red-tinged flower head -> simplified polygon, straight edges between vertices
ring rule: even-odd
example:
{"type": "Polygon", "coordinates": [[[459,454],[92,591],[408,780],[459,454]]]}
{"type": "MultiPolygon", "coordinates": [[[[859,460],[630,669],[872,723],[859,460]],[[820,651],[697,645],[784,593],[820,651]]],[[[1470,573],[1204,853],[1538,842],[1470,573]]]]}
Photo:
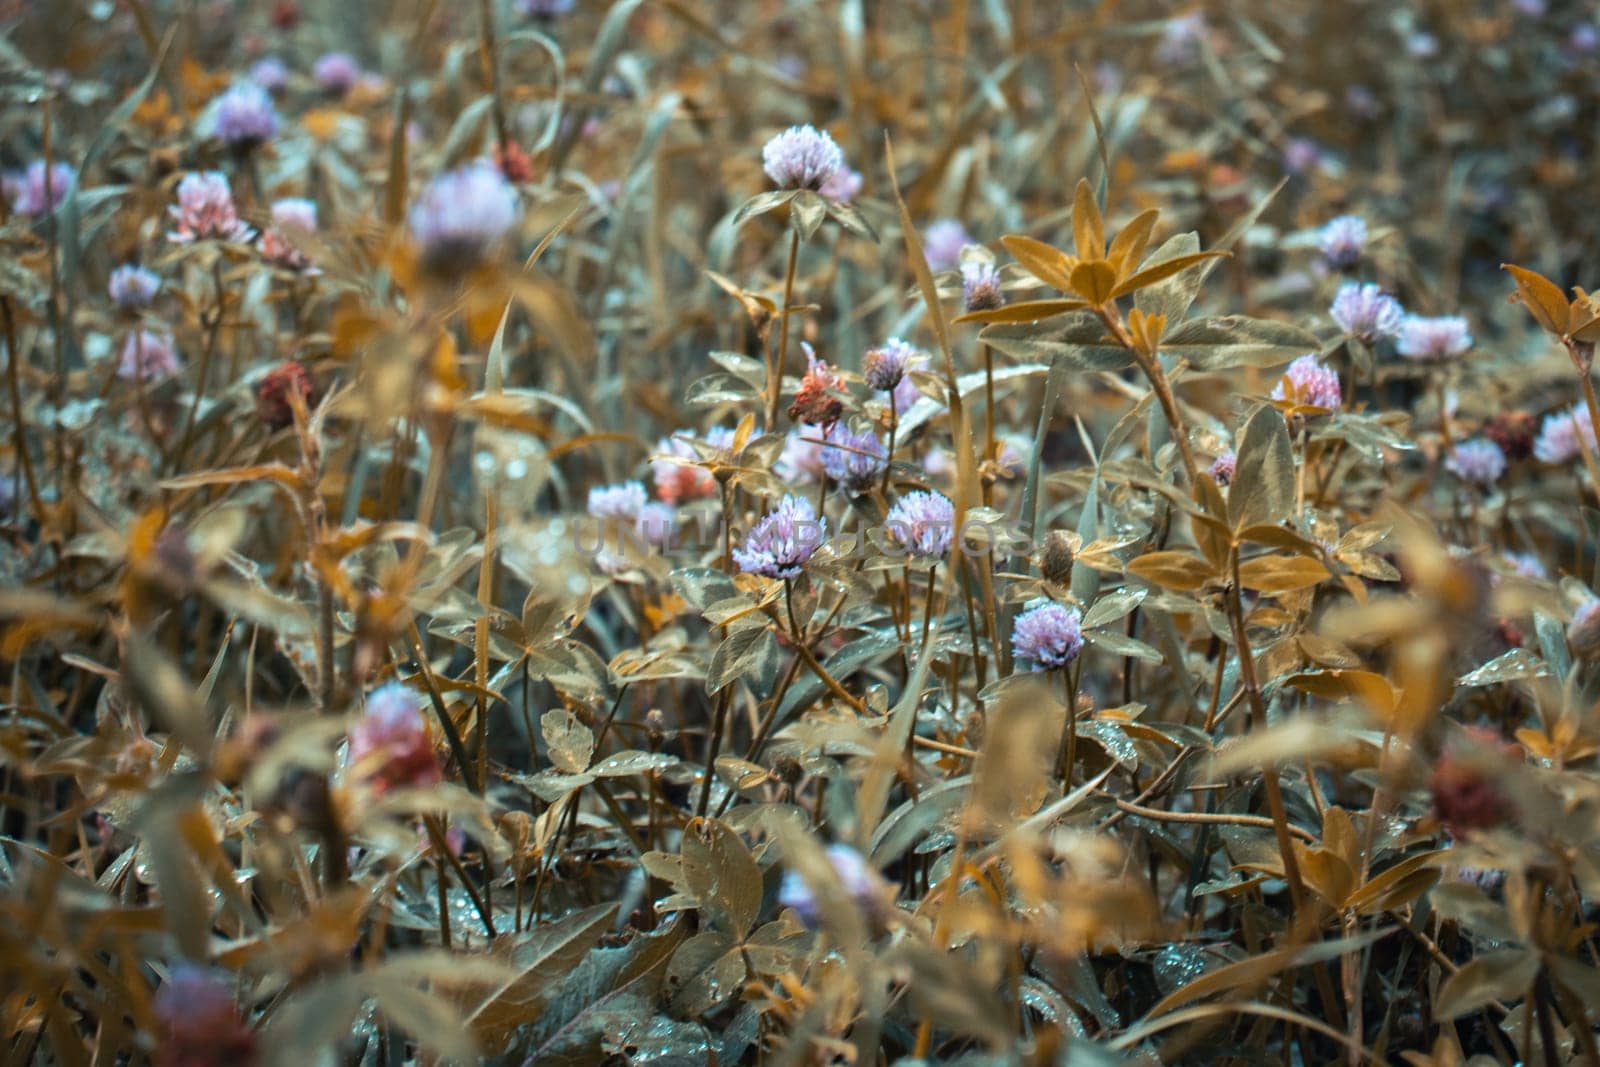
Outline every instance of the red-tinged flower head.
{"type": "Polygon", "coordinates": [[[368,697],[366,713],[349,731],[347,765],[379,794],[398,788],[431,786],[442,780],[442,772],[435,748],[428,734],[415,694],[401,683],[391,683],[376,690],[368,697]]]}
{"type": "Polygon", "coordinates": [[[508,181],[514,184],[521,184],[533,181],[536,176],[533,161],[523,149],[514,142],[507,141],[503,147],[497,147],[495,153],[495,163],[508,181]]]}
{"type": "Polygon", "coordinates": [[[216,972],[190,964],[179,964],[157,992],[153,1002],[154,1014],[161,1027],[157,1059],[165,1067],[247,1067],[257,1061],[257,1037],[243,1017],[229,984],[216,972]]]}
{"type": "Polygon", "coordinates": [[[1442,823],[1457,837],[1493,828],[1505,822],[1511,810],[1510,801],[1500,787],[1495,770],[1495,762],[1522,757],[1520,748],[1504,741],[1493,731],[1482,728],[1470,728],[1465,731],[1465,745],[1460,740],[1448,743],[1435,764],[1431,785],[1434,810],[1442,823]]]}
{"type": "Polygon", "coordinates": [[[258,418],[271,430],[279,430],[293,423],[292,395],[300,396],[308,409],[315,405],[316,391],[315,384],[302,364],[292,360],[284,363],[263,377],[257,387],[256,406],[258,418]]]}
{"type": "Polygon", "coordinates": [[[801,382],[789,411],[790,418],[796,421],[826,428],[836,423],[843,413],[843,404],[837,392],[841,387],[840,380],[827,363],[811,354],[807,372],[801,382]]]}

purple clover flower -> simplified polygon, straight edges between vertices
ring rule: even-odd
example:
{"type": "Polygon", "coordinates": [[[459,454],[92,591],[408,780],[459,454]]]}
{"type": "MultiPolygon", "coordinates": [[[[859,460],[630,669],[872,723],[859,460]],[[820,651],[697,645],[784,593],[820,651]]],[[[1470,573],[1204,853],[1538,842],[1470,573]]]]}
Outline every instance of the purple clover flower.
{"type": "Polygon", "coordinates": [[[964,307],[967,312],[990,310],[1004,306],[1005,300],[998,271],[991,261],[974,259],[961,263],[961,271],[964,307]]]}
{"type": "Polygon", "coordinates": [[[1207,30],[1202,10],[1195,10],[1185,14],[1169,19],[1163,27],[1155,54],[1158,61],[1167,66],[1185,66],[1194,62],[1198,54],[1201,40],[1207,30]]]}
{"type": "Polygon", "coordinates": [[[804,567],[826,536],[826,518],[817,516],[808,498],[786,495],[774,509],[756,523],[747,536],[742,548],[733,549],[732,556],[742,571],[772,578],[792,579],[802,573],[804,567]]]}
{"type": "Polygon", "coordinates": [[[891,539],[912,556],[927,559],[939,559],[947,555],[954,535],[955,515],[953,503],[939,492],[915,491],[901,497],[886,516],[885,527],[891,539]]]}
{"type": "Polygon", "coordinates": [[[118,307],[128,311],[149,306],[161,288],[161,278],[148,269],[132,264],[126,264],[113,269],[108,286],[109,296],[118,307]]]}
{"type": "Polygon", "coordinates": [[[1071,664],[1077,657],[1082,645],[1081,614],[1078,610],[1044,598],[1037,598],[1029,603],[1024,611],[1013,622],[1013,653],[1016,658],[1030,661],[1033,671],[1061,669],[1071,664]]]}
{"type": "Polygon", "coordinates": [[[336,51],[325,54],[316,60],[312,69],[312,75],[317,84],[327,92],[344,95],[356,86],[362,76],[362,69],[358,61],[347,52],[336,51]]]}
{"type": "Polygon", "coordinates": [[[1564,464],[1579,456],[1585,444],[1591,450],[1597,449],[1597,439],[1591,416],[1586,404],[1581,401],[1566,411],[1546,415],[1533,447],[1533,455],[1542,462],[1553,464],[1564,464]]]}
{"type": "Polygon", "coordinates": [[[791,430],[787,436],[783,450],[774,465],[774,472],[785,482],[791,484],[811,484],[820,480],[824,470],[821,459],[823,446],[815,436],[808,436],[797,430],[791,430]]]}
{"type": "Polygon", "coordinates": [[[5,177],[4,191],[14,214],[31,217],[49,213],[61,205],[77,178],[76,170],[65,162],[56,162],[47,169],[43,160],[36,160],[21,173],[5,177]]]}
{"type": "Polygon", "coordinates": [[[279,94],[287,87],[289,74],[288,68],[280,58],[268,56],[259,60],[250,67],[248,74],[249,80],[272,94],[279,94]]]}
{"type": "Polygon", "coordinates": [[[590,516],[601,519],[620,519],[632,521],[638,517],[648,502],[647,492],[643,484],[637,480],[612,485],[591,487],[587,497],[587,511],[590,516]]]}
{"type": "Polygon", "coordinates": [[[1234,450],[1230,449],[1223,452],[1216,457],[1208,469],[1209,474],[1218,485],[1225,486],[1229,485],[1235,476],[1237,467],[1237,456],[1234,450]]]}
{"type": "Polygon", "coordinates": [[[1351,215],[1343,215],[1333,219],[1322,228],[1318,236],[1318,245],[1323,256],[1330,266],[1338,270],[1348,270],[1358,265],[1364,253],[1368,237],[1368,225],[1362,217],[1351,215]]]}
{"type": "Polygon", "coordinates": [[[122,380],[147,382],[177,374],[182,363],[170,335],[152,330],[140,329],[130,333],[125,340],[121,351],[117,375],[122,380]]]}
{"type": "Polygon", "coordinates": [[[1600,599],[1591,596],[1575,608],[1566,632],[1568,643],[1575,652],[1588,652],[1600,647],[1600,599]]]}
{"type": "Polygon", "coordinates": [[[772,182],[782,189],[820,191],[844,166],[843,154],[836,142],[826,133],[810,125],[791,127],[770,139],[762,149],[763,169],[772,182]]]}
{"type": "Polygon", "coordinates": [[[930,270],[936,272],[956,269],[960,266],[962,249],[974,242],[962,223],[955,218],[944,218],[929,224],[923,236],[923,251],[930,270]]]}
{"type": "Polygon", "coordinates": [[[280,122],[271,95],[261,86],[249,81],[237,84],[224,93],[215,101],[211,114],[211,128],[216,137],[233,151],[248,151],[272,139],[278,133],[280,122]]]}
{"type": "Polygon", "coordinates": [[[918,349],[898,338],[892,336],[881,346],[868,350],[863,359],[863,378],[870,387],[881,392],[892,392],[902,381],[910,370],[923,358],[918,349]]]}
{"type": "Polygon", "coordinates": [[[518,13],[527,18],[550,19],[570,13],[574,6],[574,0],[517,0],[516,6],[518,13]]]}
{"type": "Polygon", "coordinates": [[[887,462],[885,445],[870,431],[856,433],[843,423],[838,423],[825,433],[821,461],[824,469],[831,480],[852,492],[861,492],[873,485],[881,475],[887,462]]]}
{"type": "Polygon", "coordinates": [[[1320,362],[1315,354],[1307,354],[1292,362],[1270,395],[1273,400],[1292,400],[1300,404],[1336,412],[1341,406],[1342,394],[1337,373],[1320,362]],[[1292,397],[1286,385],[1292,388],[1292,397]]]}
{"type": "Polygon", "coordinates": [[[1492,485],[1505,471],[1507,464],[1506,456],[1500,446],[1489,440],[1480,438],[1467,441],[1455,446],[1446,462],[1446,467],[1464,481],[1484,486],[1492,485]]]}
{"type": "Polygon", "coordinates": [[[408,213],[410,228],[422,246],[423,263],[433,270],[446,273],[467,269],[516,226],[519,210],[516,192],[497,167],[480,160],[434,178],[408,213]]]}
{"type": "Polygon", "coordinates": [[[1467,320],[1461,316],[1429,317],[1407,314],[1402,320],[1399,328],[1396,350],[1404,358],[1424,362],[1443,362],[1460,356],[1471,348],[1473,340],[1467,320]]]}
{"type": "Polygon", "coordinates": [[[1375,284],[1360,284],[1352,282],[1343,285],[1336,294],[1330,309],[1330,315],[1347,336],[1371,345],[1383,339],[1395,336],[1401,327],[1404,312],[1397,300],[1384,292],[1375,284]]]}
{"type": "Polygon", "coordinates": [[[658,502],[649,502],[641,506],[634,518],[635,535],[643,542],[664,549],[670,548],[675,537],[677,529],[677,512],[669,505],[658,502]]]}
{"type": "Polygon", "coordinates": [[[1286,170],[1293,175],[1304,175],[1321,166],[1323,159],[1322,149],[1315,140],[1306,137],[1291,138],[1284,150],[1283,161],[1286,170]]]}
{"type": "Polygon", "coordinates": [[[169,234],[169,240],[178,244],[188,244],[201,240],[248,241],[255,232],[239,218],[227,177],[218,171],[188,173],[177,186],[178,204],[168,210],[177,223],[176,230],[169,234]]]}
{"type": "MultiPolygon", "coordinates": [[[[824,853],[846,897],[869,918],[882,911],[887,902],[888,884],[854,848],[840,844],[826,846],[824,853]]],[[[798,873],[791,869],[786,870],[779,889],[778,900],[779,907],[793,909],[806,926],[813,929],[820,925],[822,911],[814,893],[798,873]]]]}
{"type": "Polygon", "coordinates": [[[842,165],[817,190],[822,196],[837,202],[850,202],[859,194],[863,186],[863,178],[860,173],[847,165],[842,165]]]}

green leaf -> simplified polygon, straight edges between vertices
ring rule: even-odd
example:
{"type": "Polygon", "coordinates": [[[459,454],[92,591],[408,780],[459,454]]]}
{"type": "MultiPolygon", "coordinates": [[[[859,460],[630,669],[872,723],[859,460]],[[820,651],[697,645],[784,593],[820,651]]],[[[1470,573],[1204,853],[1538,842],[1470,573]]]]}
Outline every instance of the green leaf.
{"type": "Polygon", "coordinates": [[[1237,451],[1237,470],[1230,489],[1228,503],[1229,517],[1236,531],[1253,526],[1279,523],[1289,515],[1295,498],[1294,458],[1286,423],[1281,413],[1269,403],[1256,408],[1247,421],[1237,451]]]}
{"type": "Polygon", "coordinates": [[[612,904],[585,909],[528,931],[500,938],[494,946],[516,970],[508,980],[478,997],[468,1016],[468,1024],[485,1051],[494,1055],[504,1051],[515,1028],[538,1019],[554,987],[582,962],[614,920],[617,906],[612,904]]]}
{"type": "Polygon", "coordinates": [[[1134,365],[1131,353],[1113,340],[1098,317],[1088,312],[1075,312],[1028,324],[1011,324],[986,327],[980,334],[980,340],[1014,359],[1046,363],[1077,371],[1115,371],[1134,365]]]}
{"type": "Polygon", "coordinates": [[[1081,625],[1085,629],[1101,627],[1124,617],[1133,611],[1148,596],[1148,590],[1141,588],[1115,590],[1106,594],[1093,604],[1083,617],[1081,625]]]}
{"type": "Polygon", "coordinates": [[[1225,316],[1191,320],[1183,323],[1166,335],[1161,344],[1162,352],[1180,356],[1197,369],[1216,370],[1245,366],[1268,367],[1287,363],[1298,357],[1320,349],[1320,343],[1314,335],[1294,325],[1278,321],[1238,316],[1225,316]]]}
{"type": "Polygon", "coordinates": [[[1536,952],[1518,947],[1488,952],[1469,961],[1445,981],[1439,990],[1435,1005],[1435,1015],[1442,1020],[1452,1019],[1479,1009],[1494,1001],[1515,1001],[1526,995],[1540,968],[1540,958],[1536,952]]]}
{"type": "Polygon", "coordinates": [[[790,203],[791,212],[790,217],[791,224],[803,240],[810,240],[814,235],[827,215],[827,201],[818,194],[809,190],[800,190],[795,193],[790,203]]]}
{"type": "Polygon", "coordinates": [[[551,762],[561,771],[571,774],[578,774],[586,770],[592,757],[595,743],[592,731],[578,719],[573,712],[565,708],[548,710],[541,718],[541,731],[546,742],[551,762]]]}
{"type": "Polygon", "coordinates": [[[749,674],[765,658],[772,643],[770,632],[765,626],[753,626],[734,631],[725,638],[713,653],[706,677],[706,691],[715,694],[742,676],[749,674]]]}
{"type": "Polygon", "coordinates": [[[756,215],[767,213],[789,203],[797,195],[795,190],[774,190],[758,194],[741,204],[732,217],[732,224],[735,228],[756,215]]]}

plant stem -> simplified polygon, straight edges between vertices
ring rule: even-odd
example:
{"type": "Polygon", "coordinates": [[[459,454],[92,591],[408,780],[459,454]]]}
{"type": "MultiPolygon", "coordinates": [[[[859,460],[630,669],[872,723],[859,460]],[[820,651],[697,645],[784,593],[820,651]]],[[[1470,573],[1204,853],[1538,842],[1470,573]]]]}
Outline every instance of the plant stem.
{"type": "Polygon", "coordinates": [[[782,379],[787,360],[790,310],[792,304],[800,236],[798,230],[791,228],[791,238],[787,262],[782,306],[779,312],[779,343],[775,366],[770,370],[768,384],[767,429],[770,434],[776,431],[782,379]]]}

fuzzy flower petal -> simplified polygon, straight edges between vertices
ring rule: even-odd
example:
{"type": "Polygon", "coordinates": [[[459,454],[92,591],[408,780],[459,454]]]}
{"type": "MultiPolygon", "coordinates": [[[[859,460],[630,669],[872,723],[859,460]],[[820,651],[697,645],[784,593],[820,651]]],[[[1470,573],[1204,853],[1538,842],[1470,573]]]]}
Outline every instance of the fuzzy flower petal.
{"type": "Polygon", "coordinates": [[[786,495],[775,509],[758,521],[746,537],[743,547],[734,549],[732,553],[734,560],[742,571],[774,578],[793,578],[802,573],[804,566],[825,539],[827,528],[826,518],[817,516],[808,498],[786,495]]]}
{"type": "Polygon", "coordinates": [[[1029,603],[1024,611],[1013,622],[1013,653],[1016,658],[1029,661],[1034,671],[1059,669],[1070,665],[1076,658],[1082,646],[1081,613],[1076,609],[1040,597],[1029,603]]]}

